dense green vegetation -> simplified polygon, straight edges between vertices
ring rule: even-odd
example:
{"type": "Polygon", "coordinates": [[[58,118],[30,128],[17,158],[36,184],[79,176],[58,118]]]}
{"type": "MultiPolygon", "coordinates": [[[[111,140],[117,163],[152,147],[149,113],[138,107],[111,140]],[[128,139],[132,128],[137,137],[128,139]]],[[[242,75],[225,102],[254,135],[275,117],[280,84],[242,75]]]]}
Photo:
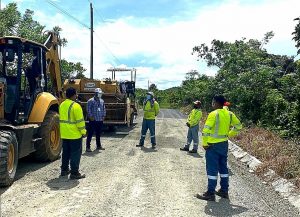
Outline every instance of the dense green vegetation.
{"type": "MultiPolygon", "coordinates": [[[[255,125],[262,126],[268,129],[274,130],[284,137],[298,137],[300,134],[300,61],[295,61],[293,56],[290,56],[269,54],[264,47],[275,34],[269,31],[262,40],[252,39],[246,40],[245,38],[232,42],[228,42],[217,40],[213,40],[210,46],[203,44],[193,47],[193,54],[206,61],[208,66],[213,66],[218,68],[218,74],[214,77],[210,77],[201,74],[195,70],[191,71],[186,74],[186,79],[182,82],[181,86],[162,91],[154,89],[159,102],[171,107],[176,108],[191,104],[194,100],[198,99],[202,101],[204,110],[210,111],[211,107],[211,100],[214,95],[220,93],[225,95],[232,105],[230,109],[236,112],[246,126],[255,125]]],[[[300,24],[297,24],[294,34],[296,43],[299,49],[300,33],[300,24]]],[[[139,90],[138,95],[145,93],[146,91],[139,90]]]]}
{"type": "MultiPolygon", "coordinates": [[[[17,36],[38,42],[43,44],[47,38],[47,34],[45,34],[46,30],[45,27],[38,22],[33,19],[34,12],[28,9],[26,10],[24,14],[18,11],[17,4],[15,3],[10,3],[0,11],[0,37],[10,35],[17,36]]],[[[83,68],[81,63],[77,62],[78,63],[69,62],[63,59],[61,62],[62,76],[62,80],[74,76],[72,77],[80,78],[85,77],[83,73],[87,70],[83,68]]],[[[60,38],[60,42],[62,46],[66,46],[68,41],[64,38],[60,38]]],[[[63,30],[58,26],[56,26],[51,30],[59,33],[63,30]]]]}

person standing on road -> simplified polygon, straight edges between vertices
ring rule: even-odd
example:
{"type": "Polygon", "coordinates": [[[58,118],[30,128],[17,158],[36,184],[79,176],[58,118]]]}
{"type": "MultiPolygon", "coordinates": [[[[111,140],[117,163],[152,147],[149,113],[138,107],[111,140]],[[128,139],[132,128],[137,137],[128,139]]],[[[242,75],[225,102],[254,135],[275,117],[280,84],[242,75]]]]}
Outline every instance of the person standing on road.
{"type": "Polygon", "coordinates": [[[93,136],[94,131],[96,135],[96,142],[97,150],[106,150],[102,147],[100,139],[101,132],[102,134],[103,121],[106,115],[106,110],[104,102],[105,101],[101,98],[103,93],[101,89],[100,88],[96,88],[94,97],[88,100],[87,105],[87,114],[89,122],[87,137],[86,144],[86,152],[91,152],[91,140],[93,136]]]}
{"type": "Polygon", "coordinates": [[[67,99],[61,103],[59,107],[60,123],[60,132],[62,140],[62,155],[61,176],[66,176],[71,172],[70,179],[78,179],[85,178],[85,175],[79,173],[79,167],[82,151],[82,137],[85,137],[86,135],[85,123],[81,106],[77,103],[75,101],[77,97],[77,91],[71,87],[66,90],[66,95],[67,99]],[[69,170],[69,162],[70,164],[71,170],[69,170]]]}
{"type": "Polygon", "coordinates": [[[204,126],[202,135],[203,139],[203,147],[206,151],[205,155],[206,161],[206,169],[208,181],[208,188],[206,192],[202,194],[197,194],[196,197],[203,200],[215,201],[215,194],[221,197],[225,198],[229,198],[228,192],[229,186],[229,177],[227,164],[228,152],[228,139],[238,134],[242,127],[241,123],[234,113],[223,108],[224,104],[226,101],[223,95],[217,95],[213,99],[212,104],[213,110],[208,116],[204,126]],[[217,184],[218,172],[220,175],[220,184],[221,188],[216,193],[215,190],[217,184]]]}
{"type": "Polygon", "coordinates": [[[144,146],[144,142],[148,128],[150,131],[150,135],[152,147],[154,150],[156,146],[155,129],[155,119],[159,112],[159,106],[158,102],[154,99],[154,95],[153,92],[147,92],[146,98],[143,104],[144,118],[143,118],[141,134],[140,142],[139,143],[136,147],[142,147],[144,146]]]}
{"type": "Polygon", "coordinates": [[[202,115],[201,106],[201,102],[197,100],[192,104],[194,104],[194,108],[193,109],[190,113],[188,117],[186,125],[188,126],[187,142],[183,148],[180,148],[181,151],[187,151],[190,153],[197,153],[199,141],[198,130],[199,132],[199,123],[201,119],[202,115]],[[190,145],[193,140],[193,148],[190,152],[189,149],[190,145]]]}

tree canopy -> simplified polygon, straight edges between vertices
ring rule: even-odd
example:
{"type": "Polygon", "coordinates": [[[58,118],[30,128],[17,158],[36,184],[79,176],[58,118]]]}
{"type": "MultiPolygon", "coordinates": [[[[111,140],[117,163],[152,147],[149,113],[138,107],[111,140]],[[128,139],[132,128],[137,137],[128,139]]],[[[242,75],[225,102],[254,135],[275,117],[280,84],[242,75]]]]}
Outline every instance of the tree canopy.
{"type": "MultiPolygon", "coordinates": [[[[43,44],[46,41],[47,37],[45,26],[41,24],[33,19],[34,11],[27,9],[23,15],[18,10],[17,3],[10,3],[0,11],[0,37],[8,35],[18,36],[24,38],[43,44]]],[[[63,80],[70,77],[81,78],[85,77],[83,72],[87,71],[85,70],[80,62],[73,63],[63,59],[61,62],[62,78],[63,80]]],[[[60,42],[60,46],[67,46],[67,39],[61,37],[60,42]]],[[[54,26],[52,31],[59,33],[63,30],[58,26],[54,26]]]]}

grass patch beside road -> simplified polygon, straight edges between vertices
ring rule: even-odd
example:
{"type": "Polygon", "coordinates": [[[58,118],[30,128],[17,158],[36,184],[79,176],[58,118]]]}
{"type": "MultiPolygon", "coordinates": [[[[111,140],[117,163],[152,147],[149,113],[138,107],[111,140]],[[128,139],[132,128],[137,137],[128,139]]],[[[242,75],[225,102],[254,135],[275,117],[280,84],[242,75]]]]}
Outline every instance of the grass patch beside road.
{"type": "Polygon", "coordinates": [[[256,127],[252,127],[250,128],[244,128],[238,137],[234,138],[233,140],[246,151],[257,158],[262,161],[262,165],[257,170],[258,174],[261,174],[268,169],[274,170],[278,175],[291,181],[300,189],[300,148],[297,144],[290,141],[284,140],[274,133],[264,129],[256,127]]]}

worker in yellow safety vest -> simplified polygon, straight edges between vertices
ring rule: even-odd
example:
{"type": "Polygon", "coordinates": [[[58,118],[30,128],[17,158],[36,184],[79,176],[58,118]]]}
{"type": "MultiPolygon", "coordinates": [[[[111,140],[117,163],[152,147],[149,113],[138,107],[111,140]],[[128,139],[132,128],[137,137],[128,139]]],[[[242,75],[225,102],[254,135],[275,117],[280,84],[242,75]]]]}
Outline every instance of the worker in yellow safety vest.
{"type": "Polygon", "coordinates": [[[82,138],[86,136],[85,122],[84,120],[82,108],[79,104],[75,102],[77,97],[77,91],[71,87],[66,90],[66,95],[67,99],[61,103],[59,107],[60,123],[60,132],[62,140],[62,155],[61,176],[66,176],[71,172],[70,179],[78,179],[85,178],[84,174],[79,173],[79,168],[80,160],[82,152],[82,138]],[[70,164],[71,170],[69,170],[69,162],[70,164]]]}
{"type": "Polygon", "coordinates": [[[197,153],[199,141],[198,130],[199,132],[199,123],[201,119],[202,115],[201,106],[201,102],[198,100],[197,100],[192,104],[194,104],[194,108],[193,109],[190,113],[188,117],[186,125],[187,125],[188,129],[187,137],[187,141],[184,147],[179,149],[182,151],[187,151],[190,153],[197,153]],[[193,149],[189,151],[190,145],[193,140],[193,149]]]}
{"type": "Polygon", "coordinates": [[[228,192],[229,184],[229,177],[227,164],[228,152],[228,138],[235,136],[238,134],[242,127],[240,122],[233,112],[229,111],[223,107],[226,101],[223,95],[217,95],[213,99],[212,104],[213,110],[208,116],[204,126],[202,134],[203,142],[203,147],[206,151],[205,155],[206,161],[206,169],[208,181],[208,188],[206,192],[202,194],[197,194],[196,197],[203,200],[215,201],[215,194],[221,197],[225,198],[229,198],[228,192]],[[220,176],[220,185],[221,187],[219,191],[215,192],[215,189],[217,185],[218,172],[220,176]]]}
{"type": "Polygon", "coordinates": [[[152,147],[152,149],[155,149],[156,145],[155,132],[155,119],[159,112],[159,106],[158,102],[154,99],[154,95],[153,92],[147,92],[146,98],[144,101],[143,106],[144,116],[142,124],[141,136],[140,141],[138,145],[135,146],[138,147],[142,147],[144,146],[144,142],[146,135],[148,128],[150,132],[150,136],[152,147]]]}

